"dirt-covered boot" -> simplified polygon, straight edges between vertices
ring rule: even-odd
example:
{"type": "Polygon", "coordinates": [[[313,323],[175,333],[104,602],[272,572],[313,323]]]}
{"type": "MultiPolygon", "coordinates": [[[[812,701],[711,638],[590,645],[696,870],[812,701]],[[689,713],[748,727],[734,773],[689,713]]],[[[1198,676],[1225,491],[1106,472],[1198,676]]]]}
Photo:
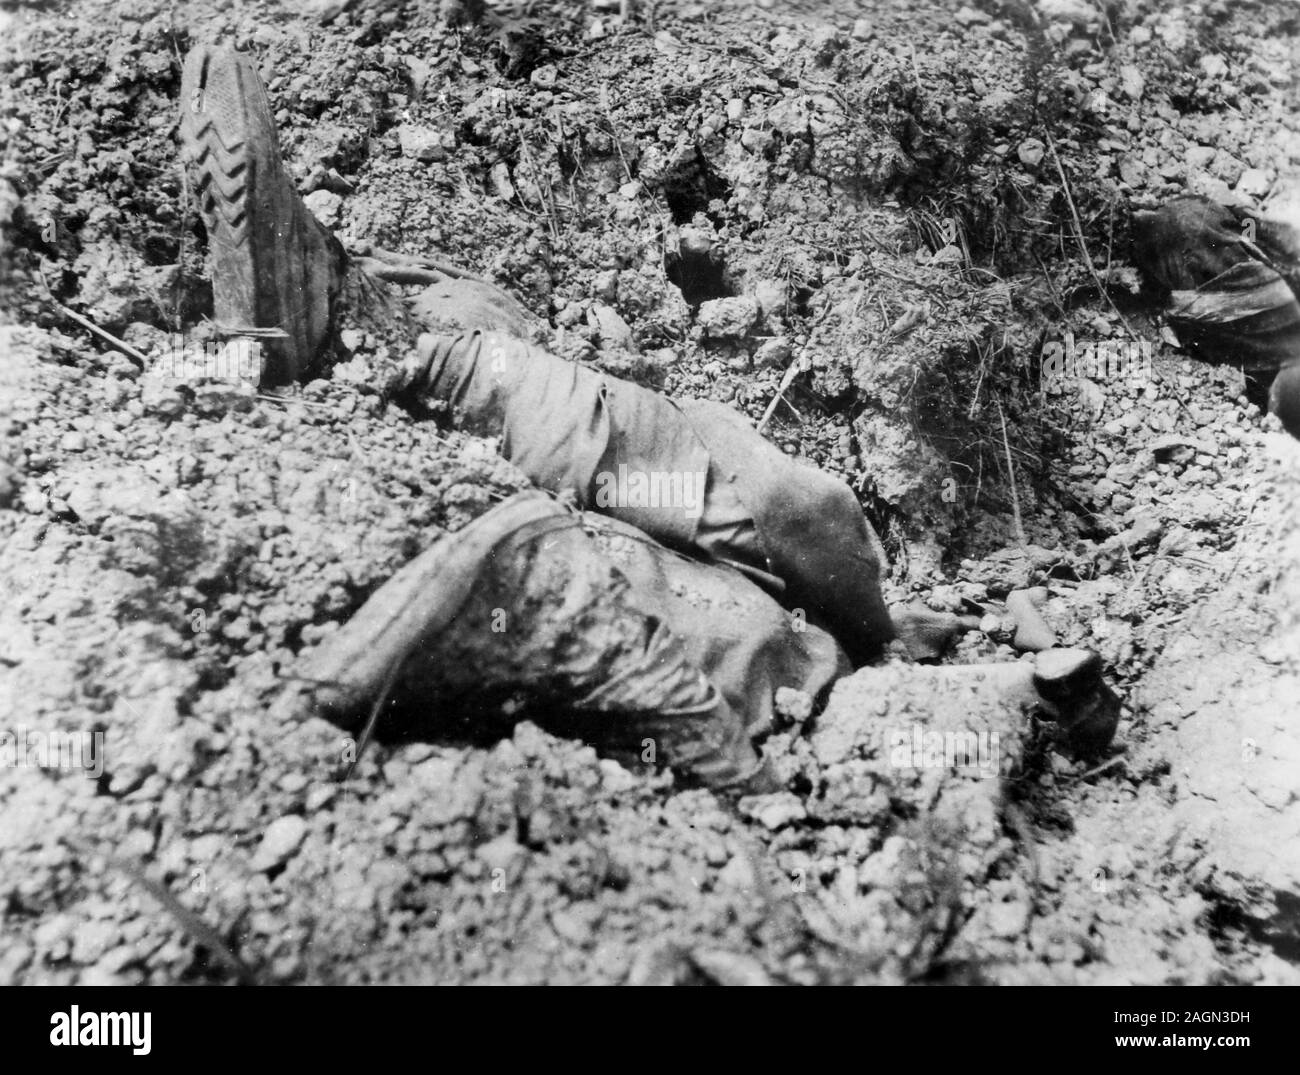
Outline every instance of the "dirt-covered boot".
{"type": "Polygon", "coordinates": [[[1285,367],[1278,373],[1271,386],[1269,408],[1271,413],[1277,415],[1284,427],[1294,437],[1300,440],[1300,361],[1285,367]]]}
{"type": "Polygon", "coordinates": [[[1121,709],[1120,699],[1103,678],[1103,666],[1099,654],[1083,648],[1052,648],[1036,653],[1033,660],[979,664],[914,667],[908,671],[917,678],[948,689],[964,688],[975,682],[1006,704],[1036,709],[1059,728],[1070,751],[1082,756],[1097,754],[1109,746],[1117,730],[1121,709]]]}
{"type": "Polygon", "coordinates": [[[1053,648],[1038,653],[1035,660],[1033,683],[1043,707],[1067,735],[1072,746],[1081,754],[1097,753],[1109,745],[1118,726],[1121,706],[1119,698],[1103,679],[1101,658],[1096,652],[1075,648],[1053,648]]]}
{"type": "Polygon", "coordinates": [[[278,136],[266,92],[249,56],[229,48],[203,45],[191,49],[183,68],[180,136],[191,185],[207,230],[216,322],[220,330],[232,336],[247,330],[263,338],[267,364],[262,381],[285,385],[308,376],[318,365],[331,340],[335,304],[343,284],[347,258],[340,243],[310,214],[283,167],[278,136]]]}

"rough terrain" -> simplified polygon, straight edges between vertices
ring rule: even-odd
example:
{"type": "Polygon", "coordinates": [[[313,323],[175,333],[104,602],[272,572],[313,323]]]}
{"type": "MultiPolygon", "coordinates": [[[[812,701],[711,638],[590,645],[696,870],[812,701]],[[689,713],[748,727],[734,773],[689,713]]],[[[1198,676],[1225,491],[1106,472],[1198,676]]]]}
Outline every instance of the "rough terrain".
{"type": "MultiPolygon", "coordinates": [[[[102,731],[104,771],[0,766],[0,982],[1300,982],[1300,476],[1300,448],[1262,414],[1238,370],[1191,362],[1178,351],[1125,257],[1131,211],[1188,189],[1258,207],[1281,205],[1300,166],[1300,19],[1284,4],[1149,0],[1109,3],[655,3],[621,25],[616,4],[540,3],[476,14],[477,4],[73,1],[7,10],[0,201],[0,732],[102,731]],[[766,740],[788,790],[736,802],[619,764],[531,725],[450,717],[446,736],[412,744],[381,736],[344,778],[352,743],[326,722],[276,723],[267,706],[296,656],[339,625],[396,567],[524,482],[484,444],[386,400],[378,376],[401,345],[352,329],[353,359],[294,395],[155,376],[66,314],[69,308],[149,356],[205,330],[204,239],[176,162],[180,56],[203,40],[228,41],[261,57],[292,172],[316,214],[350,240],[445,257],[511,288],[540,320],[542,339],[565,357],[744,409],[784,448],[850,480],[894,557],[891,596],[945,610],[1047,584],[1046,615],[1063,643],[1098,648],[1127,704],[1114,749],[1103,757],[1070,758],[1045,724],[970,690],[949,691],[900,656],[839,683],[825,707],[766,740]],[[994,772],[897,764],[889,743],[918,727],[998,733],[994,772]],[[1146,373],[1043,380],[1040,358],[1066,334],[1081,347],[1127,338],[1150,346],[1146,373]]],[[[996,615],[947,659],[999,663],[1017,659],[996,615]]]]}

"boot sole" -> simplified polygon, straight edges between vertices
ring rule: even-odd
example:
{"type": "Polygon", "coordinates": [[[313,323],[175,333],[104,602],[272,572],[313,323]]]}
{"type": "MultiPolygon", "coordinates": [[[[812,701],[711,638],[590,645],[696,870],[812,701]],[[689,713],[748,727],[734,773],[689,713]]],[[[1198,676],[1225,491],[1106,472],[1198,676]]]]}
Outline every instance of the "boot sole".
{"type": "Polygon", "coordinates": [[[310,215],[284,170],[277,132],[266,91],[249,57],[228,48],[201,46],[189,52],[184,67],[181,96],[181,141],[199,211],[208,233],[215,316],[220,330],[234,336],[246,331],[271,340],[266,346],[269,382],[288,383],[301,378],[312,365],[328,336],[333,302],[341,285],[343,258],[341,246],[310,215]]]}
{"type": "MultiPolygon", "coordinates": [[[[208,233],[217,316],[227,329],[268,326],[259,323],[257,304],[258,282],[269,266],[259,273],[257,245],[250,241],[253,208],[251,198],[260,171],[256,141],[275,141],[277,136],[259,80],[242,59],[225,50],[198,48],[188,55],[182,81],[182,140],[193,183],[193,192],[208,233]]],[[[278,153],[267,163],[278,166],[278,153]]]]}

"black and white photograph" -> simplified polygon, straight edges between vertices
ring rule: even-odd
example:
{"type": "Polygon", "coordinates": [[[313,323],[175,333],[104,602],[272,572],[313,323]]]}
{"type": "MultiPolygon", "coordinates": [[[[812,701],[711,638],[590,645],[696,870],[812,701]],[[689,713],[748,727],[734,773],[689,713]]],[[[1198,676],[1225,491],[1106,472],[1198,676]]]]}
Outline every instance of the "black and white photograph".
{"type": "Polygon", "coordinates": [[[144,986],[948,986],[952,1004],[1002,985],[1051,1012],[1062,987],[1160,986],[1161,1004],[1111,1002],[1093,1028],[1113,1053],[1156,1046],[1249,1051],[1251,990],[1219,991],[1203,1019],[1171,987],[1300,985],[1300,4],[1279,0],[4,0],[0,24],[0,984],[69,989],[37,1039],[149,1053],[144,986]]]}

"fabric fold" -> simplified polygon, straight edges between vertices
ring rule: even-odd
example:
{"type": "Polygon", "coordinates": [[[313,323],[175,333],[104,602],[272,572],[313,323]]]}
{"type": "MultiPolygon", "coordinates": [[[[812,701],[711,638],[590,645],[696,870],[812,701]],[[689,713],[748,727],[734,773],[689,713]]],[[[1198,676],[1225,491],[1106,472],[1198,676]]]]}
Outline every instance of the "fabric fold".
{"type": "Polygon", "coordinates": [[[461,337],[421,335],[414,384],[423,399],[448,403],[461,427],[484,437],[501,437],[501,453],[544,490],[570,496],[576,504],[637,528],[669,547],[742,571],[799,616],[828,627],[856,665],[872,660],[895,634],[880,589],[887,558],[848,485],[812,467],[796,463],[763,437],[744,417],[722,404],[693,400],[673,401],[640,386],[565,361],[537,347],[494,333],[475,332],[461,337]]]}

